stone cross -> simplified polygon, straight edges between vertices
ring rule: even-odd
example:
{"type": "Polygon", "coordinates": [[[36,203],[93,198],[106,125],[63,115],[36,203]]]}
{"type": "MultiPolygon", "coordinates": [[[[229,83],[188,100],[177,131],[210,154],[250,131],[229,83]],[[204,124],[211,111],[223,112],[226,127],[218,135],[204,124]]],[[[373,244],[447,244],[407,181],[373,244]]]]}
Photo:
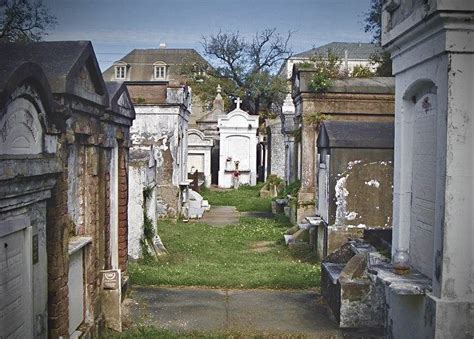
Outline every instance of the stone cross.
{"type": "Polygon", "coordinates": [[[237,105],[236,109],[240,109],[240,105],[242,102],[242,101],[239,96],[235,101],[236,105],[237,105]]]}
{"type": "Polygon", "coordinates": [[[218,84],[217,89],[217,93],[221,93],[221,88],[220,84],[218,84]]]}

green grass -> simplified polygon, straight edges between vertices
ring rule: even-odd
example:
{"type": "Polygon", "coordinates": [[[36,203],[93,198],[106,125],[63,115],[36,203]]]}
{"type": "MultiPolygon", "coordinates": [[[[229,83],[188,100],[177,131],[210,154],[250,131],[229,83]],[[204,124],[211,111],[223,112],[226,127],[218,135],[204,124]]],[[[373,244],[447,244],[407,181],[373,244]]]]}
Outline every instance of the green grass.
{"type": "Polygon", "coordinates": [[[264,184],[260,184],[253,187],[245,185],[239,187],[239,189],[232,189],[224,191],[220,191],[204,188],[200,192],[205,199],[208,200],[211,205],[218,206],[236,206],[237,210],[242,212],[247,211],[271,211],[271,198],[259,198],[259,192],[263,185],[264,184]]]}
{"type": "Polygon", "coordinates": [[[165,257],[161,257],[157,263],[148,264],[144,263],[130,263],[131,283],[139,285],[200,286],[231,288],[257,288],[296,289],[313,288],[319,286],[320,272],[319,266],[309,251],[303,251],[291,252],[281,241],[283,233],[289,226],[285,219],[279,219],[241,218],[241,222],[237,225],[230,225],[222,228],[209,226],[199,222],[188,223],[164,221],[158,222],[158,232],[170,254],[165,257]],[[258,242],[267,241],[271,242],[266,252],[255,252],[252,248],[258,242]]]}

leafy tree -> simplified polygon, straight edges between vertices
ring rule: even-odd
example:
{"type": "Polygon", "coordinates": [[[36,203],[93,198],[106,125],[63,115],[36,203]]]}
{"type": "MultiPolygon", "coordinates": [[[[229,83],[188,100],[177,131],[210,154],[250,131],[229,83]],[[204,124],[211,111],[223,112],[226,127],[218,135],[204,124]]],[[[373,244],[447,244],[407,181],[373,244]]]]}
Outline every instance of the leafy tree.
{"type": "Polygon", "coordinates": [[[220,30],[217,34],[203,38],[202,45],[206,55],[215,61],[216,66],[204,81],[194,84],[195,94],[204,96],[205,100],[209,100],[215,96],[215,90],[217,83],[221,84],[224,94],[228,96],[228,100],[240,96],[243,100],[243,108],[247,110],[252,114],[259,114],[263,117],[272,115],[272,104],[283,102],[287,87],[286,81],[276,75],[277,69],[283,61],[290,57],[292,53],[288,46],[291,35],[291,31],[284,37],[274,29],[266,29],[261,32],[257,32],[253,39],[247,40],[242,37],[239,32],[224,33],[220,30]]]}
{"type": "Polygon", "coordinates": [[[368,32],[372,33],[372,42],[379,45],[381,44],[381,37],[382,33],[381,26],[381,20],[382,14],[383,4],[385,0],[371,0],[370,8],[368,12],[365,13],[364,23],[365,23],[364,27],[364,31],[368,33],[368,32]]]}
{"type": "Polygon", "coordinates": [[[47,30],[54,27],[57,23],[55,15],[50,14],[49,8],[44,5],[41,0],[0,0],[0,41],[6,42],[23,41],[40,41],[44,35],[47,35],[47,30]]]}
{"type": "Polygon", "coordinates": [[[383,51],[382,52],[371,55],[370,58],[372,64],[377,65],[377,68],[375,74],[376,76],[380,76],[391,77],[392,75],[392,62],[391,57],[389,52],[383,51]]]}
{"type": "Polygon", "coordinates": [[[370,67],[362,65],[355,65],[353,71],[351,75],[352,77],[361,78],[365,78],[372,77],[374,76],[374,72],[372,71],[370,67]]]}
{"type": "MultiPolygon", "coordinates": [[[[334,80],[342,78],[347,77],[347,74],[341,69],[342,61],[332,50],[328,50],[326,55],[316,55],[310,58],[311,68],[314,68],[314,73],[311,78],[309,85],[310,89],[315,92],[323,92],[333,85],[334,80]]],[[[307,67],[304,64],[303,67],[307,67]]]]}
{"type": "MultiPolygon", "coordinates": [[[[372,42],[381,45],[382,27],[382,17],[383,5],[386,0],[371,0],[370,8],[368,12],[365,13],[364,24],[365,22],[364,28],[365,32],[369,32],[372,33],[372,42]]],[[[371,56],[371,62],[378,65],[376,72],[376,76],[392,76],[392,63],[389,52],[382,52],[378,53],[371,56]]]]}

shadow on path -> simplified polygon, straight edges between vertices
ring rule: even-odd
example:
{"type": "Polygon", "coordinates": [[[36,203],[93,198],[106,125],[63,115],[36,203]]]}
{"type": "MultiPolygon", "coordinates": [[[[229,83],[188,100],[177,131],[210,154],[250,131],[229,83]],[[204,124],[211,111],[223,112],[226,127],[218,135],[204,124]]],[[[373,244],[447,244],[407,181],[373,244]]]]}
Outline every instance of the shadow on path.
{"type": "Polygon", "coordinates": [[[200,221],[209,225],[213,226],[217,226],[221,227],[232,224],[239,224],[240,214],[234,206],[211,206],[210,211],[205,212],[202,219],[200,221]]]}
{"type": "Polygon", "coordinates": [[[251,334],[282,335],[301,335],[318,338],[343,338],[335,322],[328,316],[329,312],[326,306],[320,303],[320,295],[314,291],[309,290],[293,291],[267,290],[238,290],[194,288],[169,288],[137,287],[132,290],[132,297],[135,302],[128,303],[130,308],[128,312],[135,323],[163,328],[175,331],[200,331],[204,332],[235,331],[251,334]]]}

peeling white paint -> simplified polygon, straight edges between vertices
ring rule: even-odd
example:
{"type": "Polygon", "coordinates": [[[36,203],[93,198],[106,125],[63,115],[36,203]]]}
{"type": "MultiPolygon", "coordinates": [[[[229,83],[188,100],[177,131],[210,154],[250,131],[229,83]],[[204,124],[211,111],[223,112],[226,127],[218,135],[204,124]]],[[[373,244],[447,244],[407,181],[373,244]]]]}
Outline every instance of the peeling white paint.
{"type": "Polygon", "coordinates": [[[373,179],[369,181],[365,181],[365,185],[367,185],[371,187],[379,188],[380,187],[380,183],[375,179],[373,179]]]}
{"type": "Polygon", "coordinates": [[[356,218],[358,215],[359,214],[354,211],[347,213],[345,217],[347,221],[348,220],[352,220],[356,219],[356,218]]]}
{"type": "Polygon", "coordinates": [[[362,160],[354,160],[356,161],[352,161],[348,162],[347,169],[350,170],[354,167],[352,166],[362,163],[362,160]]]}
{"type": "Polygon", "coordinates": [[[340,225],[344,224],[346,218],[347,212],[347,198],[349,194],[348,190],[346,189],[346,185],[347,179],[349,175],[341,178],[337,180],[335,187],[336,205],[336,225],[340,225]]]}

